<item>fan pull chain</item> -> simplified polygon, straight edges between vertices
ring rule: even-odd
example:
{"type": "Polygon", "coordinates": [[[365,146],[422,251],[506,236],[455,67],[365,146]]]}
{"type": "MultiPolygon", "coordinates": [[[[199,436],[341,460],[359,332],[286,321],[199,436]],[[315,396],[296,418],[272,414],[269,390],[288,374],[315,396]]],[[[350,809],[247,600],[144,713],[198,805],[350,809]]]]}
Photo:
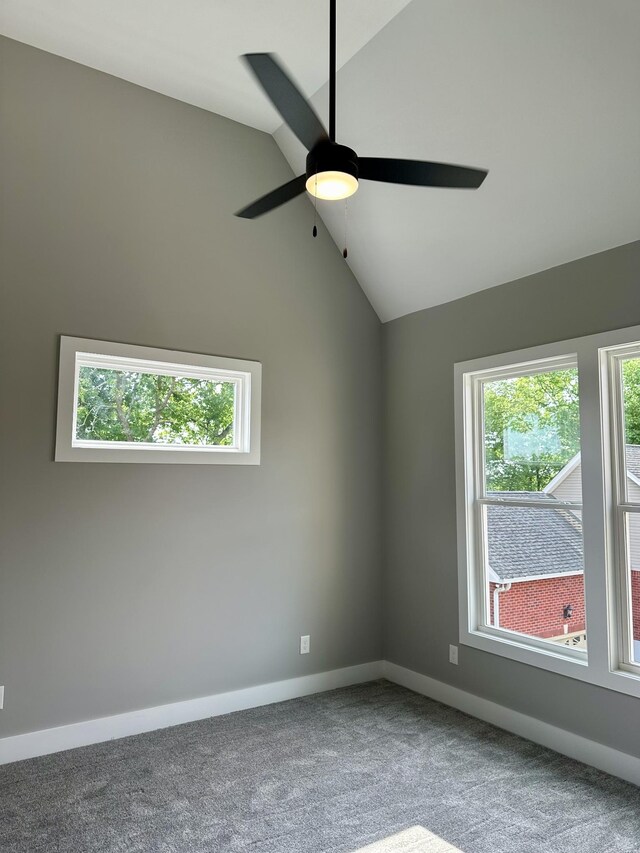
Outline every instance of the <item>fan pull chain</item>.
{"type": "Polygon", "coordinates": [[[316,172],[315,181],[314,208],[314,223],[312,231],[312,235],[315,239],[318,233],[317,224],[317,174],[316,172]]]}
{"type": "Polygon", "coordinates": [[[347,243],[347,202],[345,199],[344,216],[344,248],[342,254],[344,259],[346,260],[348,256],[347,243]]]}

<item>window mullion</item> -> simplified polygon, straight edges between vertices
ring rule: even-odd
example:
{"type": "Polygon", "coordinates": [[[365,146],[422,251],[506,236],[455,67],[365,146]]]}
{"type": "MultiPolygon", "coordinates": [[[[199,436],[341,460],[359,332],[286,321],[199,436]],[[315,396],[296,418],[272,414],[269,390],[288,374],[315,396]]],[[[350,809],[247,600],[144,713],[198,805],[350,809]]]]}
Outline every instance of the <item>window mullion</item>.
{"type": "Polygon", "coordinates": [[[609,609],[610,585],[603,570],[606,560],[605,496],[603,486],[602,427],[600,385],[600,369],[598,351],[593,347],[581,346],[578,353],[578,363],[580,394],[581,465],[582,471],[585,602],[589,648],[589,669],[601,675],[607,675],[611,665],[611,647],[615,639],[610,636],[607,615],[609,609]]]}

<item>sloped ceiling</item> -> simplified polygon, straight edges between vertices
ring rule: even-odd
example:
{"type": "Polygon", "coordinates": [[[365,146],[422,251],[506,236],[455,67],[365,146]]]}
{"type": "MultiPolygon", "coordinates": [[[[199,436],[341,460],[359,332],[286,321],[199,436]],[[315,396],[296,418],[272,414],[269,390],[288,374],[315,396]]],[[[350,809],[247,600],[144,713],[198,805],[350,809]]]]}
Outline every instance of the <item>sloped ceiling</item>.
{"type": "MultiPolygon", "coordinates": [[[[363,155],[433,159],[489,168],[490,174],[479,191],[424,189],[363,182],[348,203],[346,228],[350,267],[384,321],[640,238],[640,2],[630,0],[412,0],[340,0],[337,138],[363,155]]],[[[243,52],[263,50],[277,51],[324,117],[327,103],[327,3],[308,0],[212,0],[56,0],[0,0],[0,32],[19,40],[273,133],[296,174],[304,171],[304,153],[236,57],[243,52]]],[[[340,249],[344,243],[345,204],[320,202],[318,208],[340,249]]],[[[260,228],[260,219],[246,226],[260,228]]]]}
{"type": "MultiPolygon", "coordinates": [[[[283,57],[306,92],[312,93],[325,83],[328,75],[328,0],[0,0],[0,32],[4,35],[268,132],[273,132],[281,121],[238,58],[248,52],[274,51],[283,57]]],[[[341,29],[337,62],[342,65],[375,35],[409,0],[347,0],[340,2],[341,29]]]]}

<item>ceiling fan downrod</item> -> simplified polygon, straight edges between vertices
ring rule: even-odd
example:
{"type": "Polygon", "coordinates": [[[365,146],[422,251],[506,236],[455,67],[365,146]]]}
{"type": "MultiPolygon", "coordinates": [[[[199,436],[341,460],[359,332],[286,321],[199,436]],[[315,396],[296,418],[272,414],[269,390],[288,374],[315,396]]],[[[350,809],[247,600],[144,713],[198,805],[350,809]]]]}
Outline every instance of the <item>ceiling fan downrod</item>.
{"type": "Polygon", "coordinates": [[[336,134],[336,61],[336,0],[329,0],[330,4],[329,25],[329,137],[330,141],[335,142],[336,134]]]}

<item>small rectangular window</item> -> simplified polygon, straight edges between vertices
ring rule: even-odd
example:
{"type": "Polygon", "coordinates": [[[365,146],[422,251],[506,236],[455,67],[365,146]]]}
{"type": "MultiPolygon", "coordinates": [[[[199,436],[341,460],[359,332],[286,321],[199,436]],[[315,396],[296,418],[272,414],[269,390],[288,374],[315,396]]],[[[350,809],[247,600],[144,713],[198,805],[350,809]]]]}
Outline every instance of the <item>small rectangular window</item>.
{"type": "Polygon", "coordinates": [[[586,615],[585,610],[578,370],[573,356],[550,361],[503,367],[493,370],[466,374],[469,428],[466,455],[470,485],[469,532],[471,538],[473,583],[477,592],[475,612],[470,616],[474,629],[541,649],[546,647],[558,654],[586,654],[586,615]]]}
{"type": "Polygon", "coordinates": [[[260,365],[255,362],[63,337],[61,343],[58,423],[56,461],[169,462],[259,464],[260,365]]]}

